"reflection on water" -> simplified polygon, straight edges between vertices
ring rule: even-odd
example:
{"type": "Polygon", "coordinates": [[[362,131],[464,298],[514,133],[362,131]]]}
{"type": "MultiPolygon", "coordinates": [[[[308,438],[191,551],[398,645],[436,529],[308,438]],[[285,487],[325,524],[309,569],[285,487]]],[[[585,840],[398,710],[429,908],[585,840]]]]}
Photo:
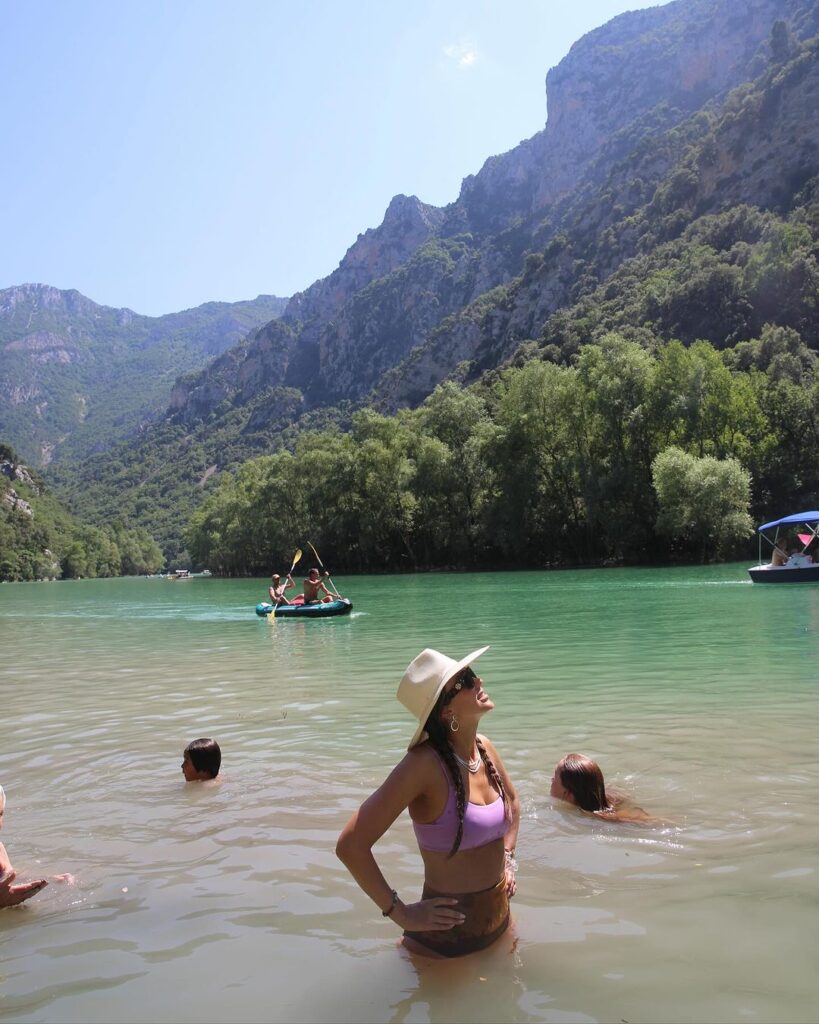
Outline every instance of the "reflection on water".
{"type": "MultiPolygon", "coordinates": [[[[97,581],[0,587],[4,740],[0,772],[9,800],[3,838],[21,875],[73,871],[77,887],[51,885],[27,906],[0,914],[0,1018],[18,1021],[132,1020],[547,1021],[813,1021],[819,992],[814,966],[816,898],[819,893],[816,734],[819,587],[754,588],[739,565],[695,570],[636,570],[374,578],[341,581],[356,605],[350,618],[306,622],[257,619],[252,610],[266,587],[261,581],[97,581]],[[413,724],[393,696],[403,667],[425,645],[459,656],[485,642],[482,676],[498,707],[486,724],[520,790],[523,808],[514,932],[495,948],[453,964],[417,961],[396,946],[397,931],[369,902],[333,855],[334,840],[348,815],[400,758],[413,724]],[[598,758],[610,782],[674,824],[645,827],[594,821],[549,800],[553,763],[570,749],[598,758]],[[225,754],[221,784],[184,786],[180,766],[184,744],[198,735],[216,735],[225,754]]],[[[420,859],[405,817],[383,839],[376,852],[390,882],[409,900],[421,890],[420,859]]]]}

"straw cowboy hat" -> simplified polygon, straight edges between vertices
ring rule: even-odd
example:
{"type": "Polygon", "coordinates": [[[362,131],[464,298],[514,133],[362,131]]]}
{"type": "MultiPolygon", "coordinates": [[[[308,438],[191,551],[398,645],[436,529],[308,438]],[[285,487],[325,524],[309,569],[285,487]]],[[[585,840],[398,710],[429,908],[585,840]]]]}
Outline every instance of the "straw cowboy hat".
{"type": "Polygon", "coordinates": [[[420,723],[408,745],[408,750],[428,738],[424,727],[428,717],[447,682],[489,649],[488,645],[474,651],[458,662],[433,649],[424,649],[408,666],[400,682],[397,693],[398,699],[420,723]]]}

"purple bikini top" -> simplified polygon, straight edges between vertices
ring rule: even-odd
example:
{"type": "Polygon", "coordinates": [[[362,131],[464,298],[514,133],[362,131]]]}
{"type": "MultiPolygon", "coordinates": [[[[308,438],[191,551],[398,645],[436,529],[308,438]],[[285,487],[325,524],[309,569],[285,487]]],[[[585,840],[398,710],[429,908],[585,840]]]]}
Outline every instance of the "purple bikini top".
{"type": "MultiPolygon", "coordinates": [[[[465,808],[462,839],[458,850],[467,850],[482,846],[501,838],[506,834],[509,824],[506,818],[503,799],[499,796],[491,804],[480,805],[467,801],[465,808]]],[[[449,853],[455,840],[458,824],[456,792],[448,772],[442,762],[441,766],[448,783],[448,798],[444,810],[435,821],[428,823],[412,823],[420,849],[449,853]]]]}

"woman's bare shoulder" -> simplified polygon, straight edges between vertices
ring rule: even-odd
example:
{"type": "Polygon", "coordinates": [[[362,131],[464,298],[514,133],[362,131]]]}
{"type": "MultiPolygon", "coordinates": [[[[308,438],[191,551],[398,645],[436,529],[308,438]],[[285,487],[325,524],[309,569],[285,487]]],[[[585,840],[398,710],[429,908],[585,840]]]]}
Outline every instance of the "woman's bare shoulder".
{"type": "Polygon", "coordinates": [[[386,799],[399,799],[411,802],[434,786],[441,774],[441,769],[435,765],[437,758],[433,750],[426,744],[421,744],[406,753],[399,763],[394,768],[373,796],[377,800],[386,799]]]}
{"type": "Polygon", "coordinates": [[[412,767],[413,770],[422,770],[427,771],[433,768],[436,768],[440,760],[439,756],[428,741],[425,741],[417,745],[407,752],[402,762],[412,767]]]}
{"type": "Polygon", "coordinates": [[[392,775],[404,775],[408,774],[413,776],[426,777],[436,766],[439,757],[428,743],[425,742],[414,747],[406,753],[393,770],[392,775]]]}

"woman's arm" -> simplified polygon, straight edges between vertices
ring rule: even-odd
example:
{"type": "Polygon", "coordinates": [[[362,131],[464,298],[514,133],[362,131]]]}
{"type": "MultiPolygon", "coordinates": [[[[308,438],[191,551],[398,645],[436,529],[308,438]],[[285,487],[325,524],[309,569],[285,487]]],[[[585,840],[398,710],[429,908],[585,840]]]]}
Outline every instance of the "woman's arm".
{"type": "Polygon", "coordinates": [[[510,824],[504,838],[504,846],[506,854],[506,867],[507,891],[509,896],[515,895],[516,887],[516,877],[517,865],[515,859],[515,852],[518,836],[520,817],[520,802],[514,785],[495,747],[487,737],[481,736],[480,738],[493,762],[503,783],[508,802],[510,815],[510,824]]]}
{"type": "Polygon", "coordinates": [[[454,899],[437,898],[407,905],[400,900],[384,877],[372,853],[372,848],[405,809],[426,791],[429,784],[431,762],[420,752],[409,752],[384,783],[362,805],[346,825],[337,842],[336,853],[361,888],[381,910],[401,927],[410,930],[446,930],[463,921],[463,915],[449,907],[458,902],[454,899]]]}
{"type": "Polygon", "coordinates": [[[46,878],[24,883],[13,884],[16,878],[16,873],[12,866],[4,846],[0,842],[0,908],[18,905],[33,896],[48,884],[46,878]]]}

